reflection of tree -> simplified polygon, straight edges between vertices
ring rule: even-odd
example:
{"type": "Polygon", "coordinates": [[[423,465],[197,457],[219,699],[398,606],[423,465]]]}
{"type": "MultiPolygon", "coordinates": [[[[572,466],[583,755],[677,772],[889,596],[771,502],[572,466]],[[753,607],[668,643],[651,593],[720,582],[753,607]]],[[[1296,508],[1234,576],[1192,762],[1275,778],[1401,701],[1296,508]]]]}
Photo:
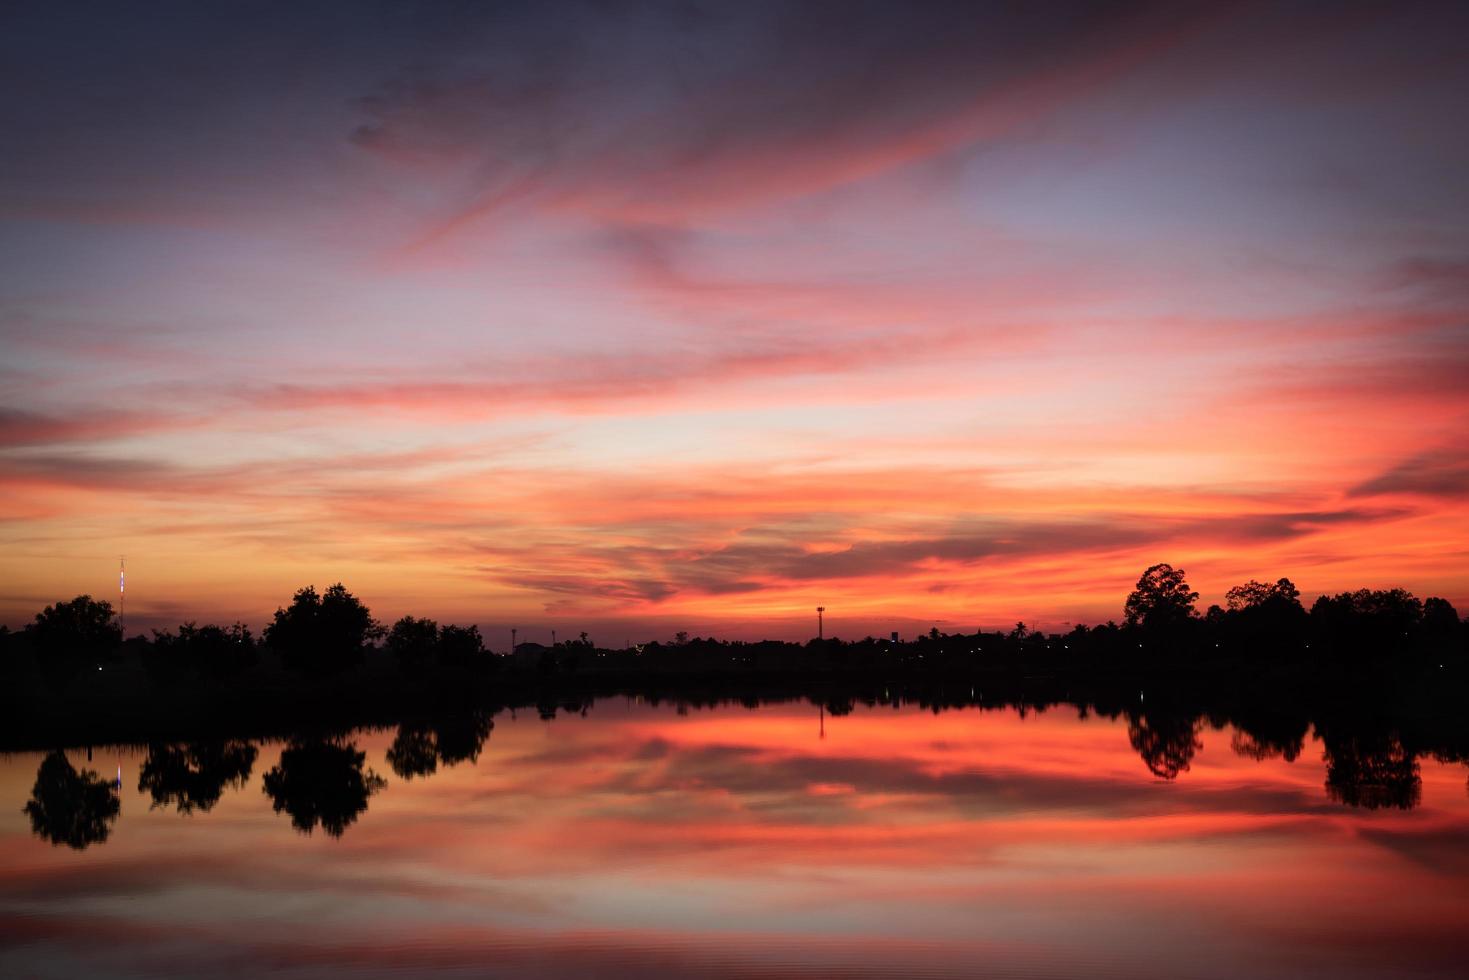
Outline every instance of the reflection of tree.
{"type": "Polygon", "coordinates": [[[1231,740],[1231,748],[1238,755],[1260,761],[1282,757],[1286,762],[1293,762],[1304,748],[1305,738],[1309,730],[1309,722],[1303,717],[1295,718],[1268,716],[1252,717],[1235,720],[1236,731],[1231,740]]]}
{"type": "Polygon", "coordinates": [[[1161,778],[1171,780],[1189,769],[1193,756],[1203,746],[1197,737],[1198,728],[1197,719],[1191,717],[1167,715],[1157,716],[1130,715],[1128,733],[1129,741],[1153,774],[1161,778]]]}
{"type": "Polygon", "coordinates": [[[493,726],[493,722],[488,715],[481,711],[467,714],[451,716],[440,721],[435,726],[436,742],[439,759],[445,766],[452,766],[462,762],[476,762],[493,726]]]}
{"type": "Polygon", "coordinates": [[[308,835],[319,824],[330,836],[339,837],[367,807],[370,796],[386,785],[386,781],[370,770],[364,770],[365,753],[357,750],[355,745],[338,740],[294,740],[282,751],[278,765],[265,774],[263,782],[264,792],[271,797],[275,812],[288,812],[294,827],[308,835]]]}
{"type": "Polygon", "coordinates": [[[61,751],[54,751],[45,758],[39,767],[31,798],[23,810],[30,818],[33,832],[55,845],[64,845],[80,850],[91,844],[105,842],[120,810],[120,802],[114,786],[89,770],[78,772],[61,751]]]}
{"type": "Polygon", "coordinates": [[[1341,737],[1328,735],[1324,738],[1327,769],[1326,790],[1331,799],[1351,806],[1372,809],[1394,808],[1407,810],[1419,805],[1422,786],[1416,754],[1406,749],[1398,736],[1378,735],[1341,737]]]}
{"type": "Polygon", "coordinates": [[[404,779],[432,775],[437,769],[438,761],[433,731],[424,725],[411,725],[406,723],[400,726],[398,733],[386,754],[387,761],[395,774],[404,779]]]}
{"type": "Polygon", "coordinates": [[[178,745],[153,744],[140,772],[139,791],[150,791],[154,806],[174,805],[181,814],[209,810],[218,802],[226,788],[232,786],[243,787],[248,780],[258,753],[256,746],[244,741],[221,741],[178,745]]]}
{"type": "Polygon", "coordinates": [[[493,726],[493,721],[484,712],[474,712],[462,715],[448,716],[430,723],[402,724],[387,754],[387,761],[397,775],[405,779],[434,774],[440,762],[447,766],[476,761],[493,726]]]}
{"type": "Polygon", "coordinates": [[[833,717],[839,717],[850,715],[853,711],[855,707],[855,702],[850,698],[829,698],[825,704],[825,709],[827,713],[833,717]]]}
{"type": "MultiPolygon", "coordinates": [[[[1469,747],[1445,750],[1439,749],[1432,753],[1434,759],[1440,763],[1449,764],[1463,763],[1469,766],[1469,747]]],[[[1469,780],[1466,780],[1466,793],[1469,793],[1469,780]]]]}
{"type": "Polygon", "coordinates": [[[1287,762],[1292,762],[1298,757],[1303,745],[1303,741],[1295,740],[1279,743],[1267,738],[1237,730],[1231,739],[1231,748],[1236,755],[1258,761],[1280,758],[1287,762]]]}

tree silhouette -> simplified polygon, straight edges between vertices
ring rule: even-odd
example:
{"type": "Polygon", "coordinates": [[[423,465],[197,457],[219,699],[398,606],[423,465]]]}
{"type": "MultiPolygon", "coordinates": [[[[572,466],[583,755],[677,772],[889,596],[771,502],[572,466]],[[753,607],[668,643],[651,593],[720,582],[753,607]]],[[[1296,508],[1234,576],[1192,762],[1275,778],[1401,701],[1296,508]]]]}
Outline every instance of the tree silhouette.
{"type": "Polygon", "coordinates": [[[1463,628],[1456,609],[1449,600],[1439,597],[1429,597],[1423,601],[1422,632],[1431,649],[1443,651],[1451,650],[1455,641],[1460,635],[1463,628]]]}
{"type": "Polygon", "coordinates": [[[382,629],[372,618],[368,608],[338,582],[319,597],[313,586],[308,586],[296,592],[290,607],[276,610],[273,623],[264,630],[264,641],[280,654],[286,666],[309,674],[320,675],[336,672],[361,662],[365,643],[383,634],[382,629]]]}
{"type": "Polygon", "coordinates": [[[1388,655],[1405,648],[1423,619],[1423,605],[1413,594],[1399,588],[1388,590],[1359,590],[1355,592],[1319,597],[1313,605],[1310,614],[1313,626],[1322,643],[1335,652],[1355,658],[1388,655]]]}
{"type": "Polygon", "coordinates": [[[438,646],[439,654],[442,663],[454,666],[468,666],[484,660],[485,649],[481,635],[476,625],[465,627],[446,625],[440,630],[438,646]]]}
{"type": "Polygon", "coordinates": [[[1299,590],[1288,578],[1282,577],[1272,584],[1251,580],[1241,585],[1233,587],[1226,592],[1226,600],[1229,611],[1235,612],[1262,607],[1274,603],[1291,604],[1300,609],[1299,590]]]}
{"type": "Polygon", "coordinates": [[[1267,649],[1277,651],[1298,649],[1305,639],[1308,617],[1299,599],[1300,592],[1290,579],[1282,577],[1272,584],[1253,580],[1229,589],[1225,596],[1229,613],[1215,617],[1212,613],[1217,607],[1211,607],[1211,622],[1218,638],[1230,641],[1233,648],[1249,651],[1267,649]]]}
{"type": "Polygon", "coordinates": [[[1185,572],[1166,563],[1160,563],[1149,567],[1140,578],[1134,591],[1128,596],[1125,606],[1125,617],[1127,624],[1151,629],[1169,628],[1190,620],[1195,614],[1195,603],[1200,594],[1191,590],[1184,578],[1185,572]]]}
{"type": "Polygon", "coordinates": [[[168,685],[179,683],[193,676],[219,679],[236,676],[255,664],[256,658],[255,643],[248,627],[238,622],[229,627],[213,625],[197,626],[192,622],[181,624],[177,633],[154,630],[154,641],[143,652],[144,667],[157,682],[168,685]]]}
{"type": "Polygon", "coordinates": [[[114,613],[110,602],[93,600],[89,595],[80,595],[71,600],[44,607],[27,629],[41,670],[53,683],[64,683],[85,668],[92,666],[116,649],[122,641],[122,630],[114,620],[114,613]]]}
{"type": "Polygon", "coordinates": [[[221,798],[225,789],[232,786],[243,787],[248,780],[258,753],[258,749],[247,741],[230,741],[194,743],[181,745],[152,744],[140,772],[138,790],[150,792],[154,807],[172,805],[182,814],[210,810],[221,798]]]}
{"type": "Polygon", "coordinates": [[[385,646],[404,667],[422,667],[433,658],[437,650],[439,639],[439,627],[435,621],[427,618],[417,619],[411,616],[404,616],[395,623],[387,635],[385,646]]]}
{"type": "Polygon", "coordinates": [[[275,812],[288,812],[293,826],[303,833],[310,834],[318,824],[329,836],[338,837],[366,810],[370,797],[386,785],[386,781],[364,766],[365,756],[354,744],[334,739],[294,740],[282,751],[278,765],[265,774],[262,789],[271,799],[275,812]]]}
{"type": "Polygon", "coordinates": [[[63,752],[57,750],[46,756],[39,767],[31,798],[22,811],[29,816],[33,832],[57,846],[63,845],[79,850],[106,840],[120,811],[120,802],[113,784],[98,777],[96,772],[89,770],[79,772],[72,766],[63,752]]]}

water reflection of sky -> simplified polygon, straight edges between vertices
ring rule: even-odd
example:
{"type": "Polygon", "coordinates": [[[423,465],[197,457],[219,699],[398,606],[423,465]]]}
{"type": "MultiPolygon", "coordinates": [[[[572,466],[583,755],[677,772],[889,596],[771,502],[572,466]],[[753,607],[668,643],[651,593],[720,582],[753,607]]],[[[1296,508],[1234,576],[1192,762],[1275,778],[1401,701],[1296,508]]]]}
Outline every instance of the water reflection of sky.
{"type": "Polygon", "coordinates": [[[619,701],[601,701],[584,717],[501,713],[477,761],[438,766],[433,774],[404,780],[386,757],[397,731],[359,732],[352,740],[387,783],[340,836],[298,833],[261,788],[284,746],[263,744],[246,786],[228,789],[211,809],[183,816],[138,789],[144,750],[70,751],[73,765],[123,777],[121,814],[106,841],[79,851],[37,839],[24,812],[43,754],[17,754],[0,760],[0,972],[31,977],[115,973],[338,975],[342,974],[829,976],[907,975],[1304,976],[1456,975],[1469,948],[1469,811],[1464,767],[1421,759],[1422,800],[1414,810],[1350,808],[1328,798],[1320,743],[1309,741],[1297,761],[1246,758],[1231,748],[1233,732],[1204,729],[1188,770],[1171,782],[1153,777],[1129,743],[1126,721],[1078,718],[1072,709],[1035,714],[878,708],[824,721],[808,705],[689,712],[619,701]]]}

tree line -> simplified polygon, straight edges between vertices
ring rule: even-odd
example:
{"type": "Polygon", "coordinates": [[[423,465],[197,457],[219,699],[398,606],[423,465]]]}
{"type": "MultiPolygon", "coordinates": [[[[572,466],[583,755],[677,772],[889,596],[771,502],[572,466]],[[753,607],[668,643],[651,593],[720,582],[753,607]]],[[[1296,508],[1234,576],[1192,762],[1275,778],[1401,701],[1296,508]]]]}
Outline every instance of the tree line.
{"type": "Polygon", "coordinates": [[[61,688],[85,671],[102,669],[130,652],[158,685],[223,683],[254,669],[268,653],[286,670],[317,679],[352,671],[371,653],[388,654],[407,672],[522,670],[559,674],[593,671],[772,670],[794,667],[939,670],[979,666],[1150,667],[1245,660],[1333,662],[1346,665],[1462,662],[1469,651],[1469,625],[1443,597],[1420,599],[1403,589],[1361,590],[1317,597],[1308,610],[1290,579],[1245,582],[1226,591],[1225,603],[1198,610],[1199,593],[1189,586],[1184,571],[1165,563],[1146,568],[1124,603],[1122,623],[1075,627],[1066,633],[1034,631],[1021,622],[1008,631],[949,634],[935,629],[913,641],[814,639],[806,643],[726,641],[685,635],[622,649],[599,648],[585,635],[550,646],[521,644],[520,657],[506,658],[489,652],[477,625],[460,626],[407,615],[386,627],[340,582],[319,593],[312,585],[299,589],[256,639],[247,625],[186,624],[125,640],[111,604],[86,595],[45,607],[22,631],[0,630],[0,648],[9,662],[29,658],[43,677],[61,688]]]}

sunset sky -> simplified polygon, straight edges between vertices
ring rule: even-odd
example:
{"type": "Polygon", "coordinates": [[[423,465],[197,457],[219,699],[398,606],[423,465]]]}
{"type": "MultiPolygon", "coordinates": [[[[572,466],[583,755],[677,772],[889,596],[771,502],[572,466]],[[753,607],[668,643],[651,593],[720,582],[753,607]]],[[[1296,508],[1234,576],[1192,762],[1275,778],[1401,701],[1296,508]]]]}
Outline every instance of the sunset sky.
{"type": "Polygon", "coordinates": [[[81,592],[116,599],[118,555],[128,558],[129,629],[238,618],[258,627],[298,586],[343,581],[384,620],[409,612],[535,639],[583,628],[604,644],[689,633],[805,639],[825,604],[830,635],[1120,619],[1124,595],[1149,563],[1182,565],[1207,604],[1244,579],[1290,576],[1306,594],[1395,585],[1469,604],[1469,4],[592,3],[473,5],[13,4],[0,19],[0,622],[21,626],[43,605],[81,592]]]}

